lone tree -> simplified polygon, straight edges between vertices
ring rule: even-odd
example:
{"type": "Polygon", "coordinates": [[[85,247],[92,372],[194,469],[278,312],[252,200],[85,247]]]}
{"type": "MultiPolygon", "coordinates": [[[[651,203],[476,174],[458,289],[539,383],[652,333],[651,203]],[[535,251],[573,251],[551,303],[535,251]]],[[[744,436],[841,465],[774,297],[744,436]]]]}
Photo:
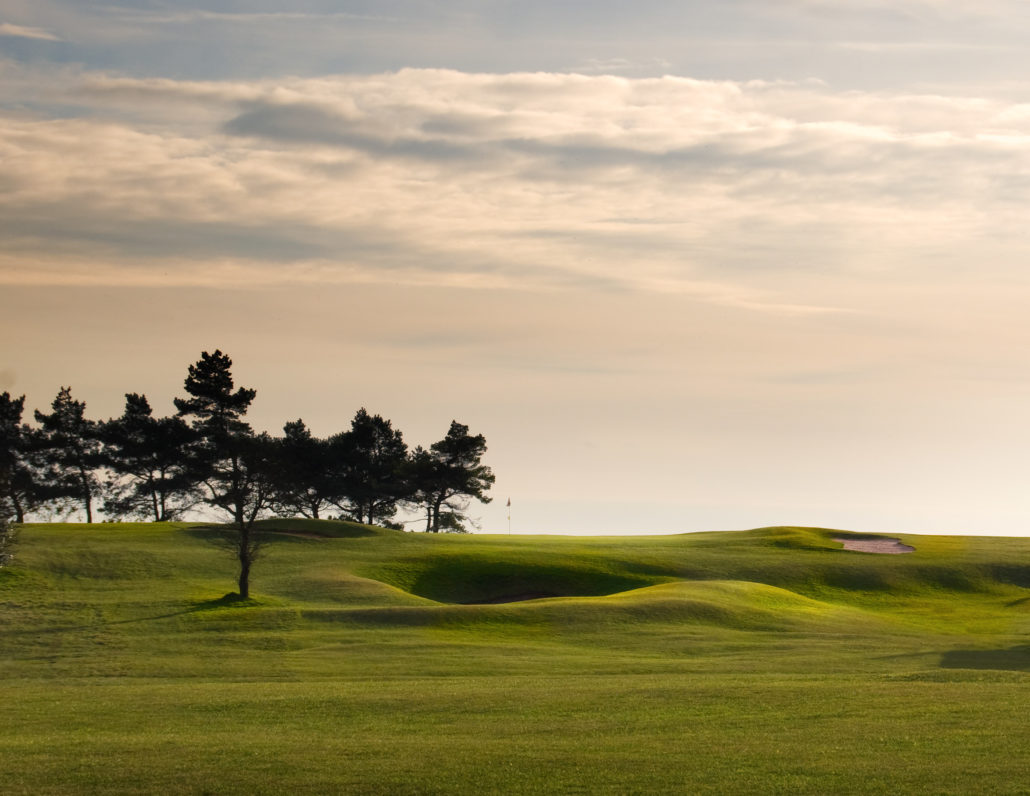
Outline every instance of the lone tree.
{"type": "Polygon", "coordinates": [[[409,489],[412,496],[409,500],[426,511],[426,531],[436,533],[443,531],[465,531],[466,514],[472,499],[488,504],[492,499],[485,494],[496,480],[490,468],[481,464],[481,459],[487,450],[484,435],[469,436],[467,425],[452,421],[448,434],[444,439],[431,445],[429,451],[418,446],[409,461],[409,489]]]}
{"type": "Polygon", "coordinates": [[[52,500],[73,499],[81,503],[89,524],[93,522],[92,503],[101,491],[101,484],[95,473],[103,464],[98,424],[84,416],[86,403],[72,399],[71,387],[62,387],[53,402],[50,415],[35,410],[35,419],[41,425],[39,451],[45,469],[40,490],[42,498],[52,500]]]}
{"type": "Polygon", "coordinates": [[[249,598],[249,577],[252,564],[259,554],[261,542],[253,530],[253,524],[261,512],[270,505],[273,494],[271,474],[274,462],[274,451],[271,439],[266,435],[256,436],[248,423],[242,419],[256,395],[256,390],[241,387],[235,391],[231,372],[232,360],[217,349],[214,353],[203,352],[200,360],[189,368],[184,388],[190,397],[174,401],[179,417],[188,418],[199,439],[194,446],[191,464],[194,476],[206,491],[205,501],[212,506],[225,511],[231,516],[235,532],[228,546],[241,566],[238,581],[240,598],[249,598]]]}
{"type": "Polygon", "coordinates": [[[31,441],[33,437],[31,429],[22,423],[25,395],[15,399],[6,391],[0,394],[0,511],[8,510],[18,524],[24,522],[26,513],[36,506],[38,492],[35,470],[31,461],[31,441]]]}
{"type": "Polygon", "coordinates": [[[190,473],[189,456],[197,434],[179,417],[155,418],[146,396],[127,392],[124,414],[101,425],[101,436],[104,443],[105,464],[115,475],[104,503],[105,513],[115,517],[148,517],[156,521],[169,521],[196,504],[199,498],[197,486],[190,473]]]}

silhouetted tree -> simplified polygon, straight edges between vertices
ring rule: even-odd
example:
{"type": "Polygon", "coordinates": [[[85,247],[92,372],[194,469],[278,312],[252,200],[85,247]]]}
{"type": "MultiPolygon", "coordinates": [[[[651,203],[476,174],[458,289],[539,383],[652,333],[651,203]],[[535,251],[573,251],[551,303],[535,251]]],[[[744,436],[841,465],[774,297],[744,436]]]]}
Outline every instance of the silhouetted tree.
{"type": "Polygon", "coordinates": [[[329,441],[313,436],[302,419],[284,424],[284,436],[276,441],[278,465],[273,471],[274,507],[280,513],[319,519],[323,511],[333,506],[334,488],[332,453],[329,441]]]}
{"type": "MultiPolygon", "coordinates": [[[[235,442],[235,451],[242,474],[240,489],[247,493],[243,522],[233,521],[233,532],[217,540],[217,544],[228,551],[239,563],[238,587],[240,596],[245,599],[249,597],[249,583],[252,566],[260,557],[266,541],[253,526],[255,521],[263,510],[273,505],[275,474],[279,466],[277,442],[266,433],[255,435],[240,436],[235,442]]],[[[235,513],[239,505],[236,498],[211,503],[231,513],[235,513]]]]}
{"type": "Polygon", "coordinates": [[[105,513],[115,517],[149,517],[156,521],[169,521],[199,502],[199,491],[190,470],[190,459],[197,436],[180,417],[155,418],[146,396],[128,392],[123,415],[102,425],[101,436],[104,443],[105,462],[115,476],[109,487],[109,493],[104,503],[105,513]]]}
{"type": "Polygon", "coordinates": [[[191,426],[200,438],[194,448],[191,465],[195,478],[206,488],[206,503],[225,511],[231,516],[236,529],[233,551],[240,564],[239,591],[242,598],[249,597],[249,574],[259,546],[252,527],[259,514],[270,505],[273,493],[270,475],[274,464],[274,445],[267,435],[256,436],[243,418],[256,394],[255,390],[247,388],[234,389],[230,358],[217,349],[213,354],[203,352],[200,360],[189,368],[184,387],[190,398],[174,399],[179,416],[191,419],[191,426]]]}
{"type": "Polygon", "coordinates": [[[331,439],[336,467],[338,493],[334,503],[357,521],[369,524],[389,521],[396,513],[398,501],[406,496],[407,484],[404,476],[407,448],[400,431],[392,428],[391,422],[378,415],[372,416],[362,407],[354,417],[350,430],[331,439]]]}
{"type": "Polygon", "coordinates": [[[431,445],[428,451],[420,447],[416,448],[408,462],[409,502],[422,508],[426,513],[426,531],[437,533],[444,531],[464,531],[467,511],[473,498],[486,504],[492,499],[485,495],[496,479],[489,467],[481,464],[481,459],[487,450],[484,435],[470,436],[466,425],[453,421],[445,439],[431,445]]]}
{"type": "Polygon", "coordinates": [[[0,509],[0,569],[9,564],[13,557],[13,550],[16,539],[16,534],[15,529],[9,522],[9,515],[4,511],[0,509]]]}
{"type": "Polygon", "coordinates": [[[32,458],[32,441],[35,436],[30,428],[22,423],[25,396],[15,399],[6,391],[0,394],[0,512],[6,507],[17,523],[25,522],[25,514],[36,506],[38,498],[37,475],[32,458]]]}
{"type": "Polygon", "coordinates": [[[85,403],[72,399],[70,387],[62,387],[52,403],[52,411],[49,415],[36,410],[35,419],[41,426],[39,452],[45,469],[38,491],[44,499],[55,500],[70,498],[80,503],[85,512],[88,524],[93,522],[92,502],[101,493],[101,484],[96,474],[103,463],[98,424],[85,417],[85,403]]]}

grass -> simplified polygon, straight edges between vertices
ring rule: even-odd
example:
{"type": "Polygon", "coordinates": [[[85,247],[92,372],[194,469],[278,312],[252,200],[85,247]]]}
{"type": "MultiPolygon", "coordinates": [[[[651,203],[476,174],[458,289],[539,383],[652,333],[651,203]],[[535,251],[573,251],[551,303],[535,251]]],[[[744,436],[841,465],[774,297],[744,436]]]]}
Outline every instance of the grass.
{"type": "Polygon", "coordinates": [[[842,551],[833,530],[792,528],[654,537],[425,536],[336,522],[266,521],[267,555],[255,568],[251,601],[227,593],[234,582],[233,561],[211,543],[219,530],[185,524],[25,525],[14,566],[0,571],[0,678],[0,789],[6,794],[91,793],[813,793],[1026,793],[1025,774],[1030,759],[1024,695],[1030,678],[1030,539],[901,536],[917,550],[908,556],[882,556],[842,551]]]}

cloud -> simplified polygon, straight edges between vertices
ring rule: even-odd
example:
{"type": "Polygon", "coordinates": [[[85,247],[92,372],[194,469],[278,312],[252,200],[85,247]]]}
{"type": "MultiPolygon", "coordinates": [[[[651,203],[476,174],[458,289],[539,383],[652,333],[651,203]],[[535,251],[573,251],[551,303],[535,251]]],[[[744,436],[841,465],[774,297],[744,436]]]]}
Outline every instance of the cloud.
{"type": "Polygon", "coordinates": [[[56,72],[9,81],[0,98],[14,107],[26,92],[50,98],[64,113],[20,112],[0,116],[0,156],[7,162],[0,194],[0,231],[7,282],[104,280],[185,284],[240,280],[252,284],[376,282],[555,291],[574,289],[668,293],[742,310],[801,315],[850,308],[829,286],[874,272],[887,282],[963,272],[971,258],[988,258],[1009,275],[1026,240],[1021,215],[1030,195],[1030,114],[1023,105],[988,98],[833,90],[817,83],[708,81],[677,77],[639,78],[548,73],[472,74],[448,70],[405,70],[394,73],[269,81],[184,81],[56,72]]]}
{"type": "Polygon", "coordinates": [[[669,71],[673,65],[669,60],[662,58],[636,58],[614,57],[612,58],[589,58],[574,67],[569,71],[587,74],[619,74],[652,73],[656,71],[669,71]]]}
{"type": "MultiPolygon", "coordinates": [[[[458,159],[466,160],[477,156],[475,146],[455,144],[443,138],[379,135],[339,113],[314,105],[304,104],[272,105],[256,103],[254,107],[233,118],[222,129],[231,135],[245,136],[295,144],[320,144],[351,149],[382,157],[410,158],[434,161],[458,159]]],[[[447,124],[438,122],[439,127],[447,124]]]]}
{"type": "Polygon", "coordinates": [[[40,28],[21,26],[8,23],[0,23],[0,37],[12,37],[57,42],[63,41],[60,37],[44,29],[40,28]]]}
{"type": "Polygon", "coordinates": [[[742,79],[767,76],[797,80],[814,77],[851,85],[891,87],[921,85],[929,78],[994,84],[1020,73],[1028,24],[1023,5],[1015,0],[991,0],[983,3],[843,0],[839,2],[803,2],[799,0],[672,3],[649,0],[632,5],[609,2],[589,5],[528,0],[517,4],[460,1],[375,4],[304,2],[285,8],[274,3],[160,3],[119,0],[102,3],[8,0],[8,18],[38,31],[74,31],[74,39],[61,49],[61,60],[138,75],[189,76],[206,79],[387,71],[411,66],[456,68],[465,72],[556,71],[634,75],[693,74],[742,79]]]}
{"type": "MultiPolygon", "coordinates": [[[[198,9],[194,9],[171,14],[161,13],[141,13],[135,16],[141,22],[156,25],[201,22],[254,23],[314,22],[322,25],[326,22],[353,21],[396,22],[396,17],[345,12],[321,13],[299,12],[220,12],[198,9]]],[[[119,12],[126,15],[126,9],[119,12]]]]}

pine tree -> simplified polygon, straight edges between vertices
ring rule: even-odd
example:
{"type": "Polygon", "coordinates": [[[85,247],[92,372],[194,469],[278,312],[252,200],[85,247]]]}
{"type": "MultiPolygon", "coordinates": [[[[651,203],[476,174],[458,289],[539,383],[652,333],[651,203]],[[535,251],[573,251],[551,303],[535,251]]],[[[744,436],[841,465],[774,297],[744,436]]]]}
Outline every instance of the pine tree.
{"type": "Polygon", "coordinates": [[[13,550],[16,539],[16,535],[15,528],[9,523],[9,517],[5,511],[0,510],[0,568],[6,566],[13,558],[13,550]]]}
{"type": "Polygon", "coordinates": [[[268,434],[256,435],[243,418],[256,394],[255,390],[242,387],[234,391],[231,359],[217,349],[213,354],[203,352],[200,360],[189,368],[184,387],[190,398],[174,400],[179,416],[191,419],[191,424],[199,439],[195,446],[191,464],[193,476],[206,490],[206,502],[229,513],[236,529],[229,546],[240,564],[239,593],[242,598],[249,598],[249,577],[252,564],[259,554],[261,543],[252,526],[259,514],[270,505],[273,495],[274,446],[268,434]]]}
{"type": "Polygon", "coordinates": [[[52,403],[52,411],[49,415],[36,410],[35,419],[41,425],[40,452],[45,469],[39,491],[44,499],[57,500],[68,498],[81,503],[88,523],[93,523],[93,501],[103,490],[97,474],[103,463],[98,423],[85,417],[86,403],[72,399],[71,387],[62,387],[52,403]]]}
{"type": "Polygon", "coordinates": [[[369,415],[365,408],[361,408],[354,417],[350,430],[332,439],[332,444],[335,454],[337,481],[336,504],[350,514],[356,521],[371,524],[389,521],[396,512],[398,502],[406,496],[407,486],[404,476],[407,448],[400,430],[393,429],[391,422],[379,415],[369,415]]]}
{"type": "Polygon", "coordinates": [[[418,447],[408,461],[410,502],[426,511],[426,531],[436,533],[443,531],[463,531],[472,498],[486,504],[492,500],[486,493],[496,479],[490,468],[480,463],[487,449],[484,435],[469,436],[467,425],[452,421],[449,431],[444,439],[431,445],[429,450],[418,447]]]}
{"type": "Polygon", "coordinates": [[[123,416],[104,423],[101,430],[106,464],[114,474],[104,506],[106,514],[116,517],[149,517],[155,521],[170,521],[198,501],[198,490],[189,468],[191,450],[197,436],[180,417],[155,418],[146,396],[128,392],[123,416]]]}
{"type": "Polygon", "coordinates": [[[323,511],[333,506],[333,488],[331,451],[329,441],[312,436],[302,419],[284,424],[284,436],[276,441],[279,465],[274,471],[274,507],[282,513],[295,514],[314,519],[319,519],[323,511]]]}
{"type": "Polygon", "coordinates": [[[8,510],[18,524],[24,522],[26,513],[32,510],[37,503],[39,490],[32,454],[34,434],[30,428],[22,423],[25,395],[15,399],[6,391],[0,394],[0,510],[8,510]]]}

